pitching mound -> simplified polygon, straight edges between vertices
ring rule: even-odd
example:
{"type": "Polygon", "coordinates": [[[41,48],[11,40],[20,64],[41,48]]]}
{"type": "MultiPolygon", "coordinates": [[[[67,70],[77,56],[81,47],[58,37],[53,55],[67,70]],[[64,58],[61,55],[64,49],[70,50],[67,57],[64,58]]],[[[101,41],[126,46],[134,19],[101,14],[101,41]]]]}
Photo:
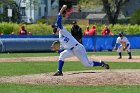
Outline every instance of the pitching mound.
{"type": "Polygon", "coordinates": [[[68,72],[64,72],[64,76],[52,76],[53,73],[45,74],[47,73],[43,74],[28,75],[18,76],[13,76],[9,77],[5,76],[0,77],[0,82],[2,83],[6,83],[6,82],[10,83],[27,84],[44,84],[61,85],[139,85],[140,83],[140,70],[97,70],[95,71],[84,71],[68,72]]]}

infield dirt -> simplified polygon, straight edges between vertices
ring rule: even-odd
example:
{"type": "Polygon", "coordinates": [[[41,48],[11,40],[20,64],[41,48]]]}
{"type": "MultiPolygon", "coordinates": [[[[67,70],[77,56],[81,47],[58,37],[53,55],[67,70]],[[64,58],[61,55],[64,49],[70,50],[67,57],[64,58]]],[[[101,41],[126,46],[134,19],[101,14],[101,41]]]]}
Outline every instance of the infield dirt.
{"type": "MultiPolygon", "coordinates": [[[[40,62],[39,61],[43,62],[54,61],[58,61],[58,58],[60,57],[56,56],[50,56],[46,57],[22,57],[8,58],[0,58],[0,62],[34,62],[32,61],[36,62],[40,62]]],[[[97,61],[102,60],[106,62],[140,62],[140,56],[133,56],[133,58],[132,59],[128,59],[128,56],[123,56],[123,58],[121,59],[117,59],[117,56],[97,56],[94,55],[87,57],[91,60],[97,61]]],[[[75,57],[70,57],[72,58],[67,58],[66,61],[80,61],[75,57]]]]}
{"type": "MultiPolygon", "coordinates": [[[[140,85],[140,69],[131,69],[113,70],[109,69],[111,70],[100,70],[80,71],[68,72],[64,72],[64,76],[53,76],[52,77],[53,73],[46,73],[29,75],[15,76],[1,76],[0,79],[0,83],[10,83],[27,84],[36,84],[61,85],[140,85]]],[[[0,61],[3,62],[28,62],[32,61],[36,62],[40,61],[45,62],[52,61],[56,61],[58,60],[58,56],[52,56],[50,57],[29,57],[11,58],[0,58],[0,61]]],[[[134,56],[133,59],[127,59],[127,56],[123,57],[123,59],[117,59],[117,57],[115,56],[90,56],[89,59],[92,60],[101,60],[99,59],[109,62],[140,62],[140,57],[138,56],[134,56]]],[[[74,57],[66,59],[66,61],[78,61],[78,59],[74,57]]]]}
{"type": "Polygon", "coordinates": [[[132,70],[126,69],[128,70],[104,70],[86,71],[82,71],[68,72],[64,72],[64,76],[52,76],[52,73],[46,74],[48,73],[38,74],[30,75],[14,76],[8,77],[10,76],[0,77],[0,82],[3,83],[9,83],[26,84],[40,84],[57,85],[139,85],[140,83],[140,70],[132,70]]]}

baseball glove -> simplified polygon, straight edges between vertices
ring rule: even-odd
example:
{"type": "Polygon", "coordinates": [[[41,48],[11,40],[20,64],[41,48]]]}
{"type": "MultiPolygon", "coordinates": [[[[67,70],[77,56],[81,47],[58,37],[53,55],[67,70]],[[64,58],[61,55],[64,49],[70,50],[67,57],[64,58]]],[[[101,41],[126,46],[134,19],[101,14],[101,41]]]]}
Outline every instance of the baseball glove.
{"type": "Polygon", "coordinates": [[[126,42],[122,42],[121,45],[122,43],[123,51],[125,51],[127,49],[126,42]]]}
{"type": "Polygon", "coordinates": [[[60,48],[60,42],[58,41],[54,41],[51,46],[51,50],[54,51],[58,51],[60,48]]]}
{"type": "Polygon", "coordinates": [[[124,52],[127,48],[127,46],[124,46],[123,49],[124,52]]]}

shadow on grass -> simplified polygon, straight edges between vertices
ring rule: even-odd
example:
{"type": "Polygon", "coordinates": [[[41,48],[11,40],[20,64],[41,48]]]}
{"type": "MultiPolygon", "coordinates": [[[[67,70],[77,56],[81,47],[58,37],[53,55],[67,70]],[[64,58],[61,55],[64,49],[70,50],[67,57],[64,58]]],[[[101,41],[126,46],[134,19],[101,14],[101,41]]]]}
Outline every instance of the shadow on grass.
{"type": "Polygon", "coordinates": [[[90,73],[94,73],[92,74],[97,73],[102,73],[100,72],[75,72],[67,75],[79,74],[88,73],[86,74],[90,73]]]}

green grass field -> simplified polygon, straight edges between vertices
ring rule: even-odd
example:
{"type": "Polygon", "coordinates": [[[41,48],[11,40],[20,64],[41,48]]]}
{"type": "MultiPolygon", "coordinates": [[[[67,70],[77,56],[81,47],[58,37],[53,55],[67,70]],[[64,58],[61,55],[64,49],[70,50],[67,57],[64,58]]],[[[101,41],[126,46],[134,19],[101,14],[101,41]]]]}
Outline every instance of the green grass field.
{"type": "Polygon", "coordinates": [[[126,86],[121,85],[117,86],[119,85],[115,86],[117,85],[111,86],[64,86],[48,85],[27,85],[23,84],[25,85],[19,84],[0,84],[0,92],[3,93],[139,93],[140,91],[139,85],[135,86],[137,85],[129,86],[130,85],[126,86]]]}
{"type": "MultiPolygon", "coordinates": [[[[17,84],[1,83],[0,86],[0,93],[57,93],[55,92],[60,93],[139,93],[140,91],[140,85],[124,85],[126,86],[121,85],[117,85],[109,86],[110,85],[102,86],[73,86],[49,85],[41,85],[21,84],[17,84]]],[[[6,76],[23,75],[31,74],[44,73],[55,72],[57,68],[57,62],[46,62],[48,63],[42,62],[35,62],[27,63],[29,62],[19,63],[6,63],[2,62],[4,63],[0,63],[0,76],[6,76]]],[[[99,67],[93,68],[86,68],[82,66],[80,62],[66,62],[64,67],[64,71],[73,71],[90,70],[101,69],[103,69],[99,67]]],[[[119,63],[109,62],[109,64],[111,67],[111,69],[140,69],[140,63],[133,63],[123,62],[119,63]]]]}
{"type": "MultiPolygon", "coordinates": [[[[22,75],[32,74],[45,73],[55,72],[57,69],[57,62],[21,62],[23,63],[15,62],[13,63],[9,62],[11,63],[6,63],[2,62],[1,64],[0,62],[0,76],[7,76],[22,75]]],[[[63,69],[64,73],[66,71],[78,71],[91,70],[95,71],[93,70],[101,70],[99,69],[103,70],[103,68],[102,67],[86,68],[79,62],[65,62],[65,64],[63,69]]],[[[109,66],[110,64],[111,69],[140,69],[140,63],[132,62],[128,63],[130,62],[108,62],[109,66]]]]}
{"type": "MultiPolygon", "coordinates": [[[[65,85],[67,86],[61,85],[46,85],[40,84],[42,85],[23,84],[16,84],[4,83],[0,83],[0,93],[139,93],[140,91],[140,85],[117,85],[93,86],[89,85],[81,86],[71,86],[65,85]]],[[[13,63],[9,62],[1,62],[0,65],[0,76],[7,76],[24,75],[31,74],[46,73],[55,72],[57,69],[57,62],[22,62],[24,63],[16,62],[13,63]]],[[[2,53],[1,55],[0,53],[0,58],[4,58],[21,57],[29,57],[46,56],[58,56],[58,54],[56,53],[9,53],[11,54],[6,53],[2,53]]],[[[100,70],[104,69],[100,67],[92,68],[86,68],[79,62],[65,62],[64,69],[63,67],[64,72],[67,71],[74,71],[95,70],[100,70]]],[[[109,66],[110,64],[111,69],[140,69],[140,63],[136,62],[108,62],[109,66]]],[[[96,56],[105,55],[116,55],[117,57],[117,53],[115,52],[89,52],[86,54],[91,55],[98,55],[96,56]]],[[[138,56],[140,53],[139,51],[134,51],[132,52],[133,56],[138,56]]],[[[124,55],[127,55],[127,53],[124,53],[124,55]]]]}

